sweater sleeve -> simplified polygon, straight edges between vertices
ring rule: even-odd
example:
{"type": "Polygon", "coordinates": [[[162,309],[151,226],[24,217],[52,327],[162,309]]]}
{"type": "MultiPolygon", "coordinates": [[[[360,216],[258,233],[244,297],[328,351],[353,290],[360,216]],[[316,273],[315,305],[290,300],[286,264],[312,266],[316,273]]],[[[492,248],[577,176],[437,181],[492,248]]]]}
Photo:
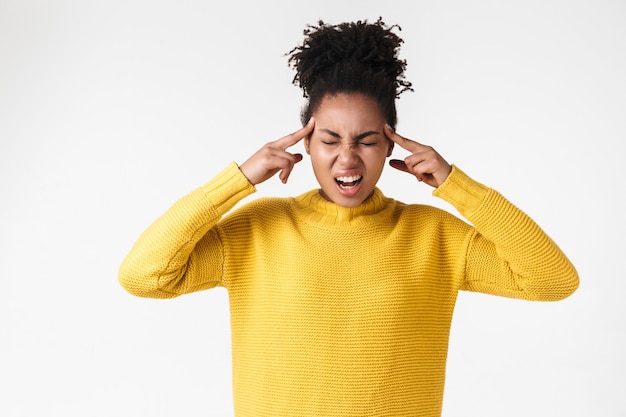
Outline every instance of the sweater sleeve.
{"type": "Polygon", "coordinates": [[[509,297],[540,301],[555,301],[568,297],[578,288],[579,278],[576,269],[556,244],[535,222],[496,191],[473,180],[457,167],[453,165],[453,170],[446,181],[432,193],[452,204],[474,227],[472,236],[468,239],[464,280],[461,285],[462,289],[509,297]]]}
{"type": "Polygon", "coordinates": [[[241,200],[255,191],[254,186],[250,184],[234,162],[210,181],[179,200],[151,225],[138,239],[120,266],[118,278],[121,286],[135,296],[155,298],[171,298],[182,294],[211,288],[221,284],[222,277],[223,249],[215,226],[220,219],[241,200]]]}

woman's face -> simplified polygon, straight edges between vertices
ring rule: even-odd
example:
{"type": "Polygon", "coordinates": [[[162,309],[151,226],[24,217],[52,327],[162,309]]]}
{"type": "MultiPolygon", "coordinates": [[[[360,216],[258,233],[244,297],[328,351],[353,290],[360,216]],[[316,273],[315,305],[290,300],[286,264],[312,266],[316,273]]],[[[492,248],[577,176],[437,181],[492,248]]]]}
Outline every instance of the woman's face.
{"type": "Polygon", "coordinates": [[[314,131],[305,142],[305,148],[311,159],[314,172],[321,187],[321,193],[324,198],[344,207],[356,207],[371,196],[383,170],[386,160],[391,154],[393,143],[386,138],[383,129],[386,121],[374,100],[358,93],[341,93],[334,96],[326,96],[313,114],[315,121],[314,131]]]}

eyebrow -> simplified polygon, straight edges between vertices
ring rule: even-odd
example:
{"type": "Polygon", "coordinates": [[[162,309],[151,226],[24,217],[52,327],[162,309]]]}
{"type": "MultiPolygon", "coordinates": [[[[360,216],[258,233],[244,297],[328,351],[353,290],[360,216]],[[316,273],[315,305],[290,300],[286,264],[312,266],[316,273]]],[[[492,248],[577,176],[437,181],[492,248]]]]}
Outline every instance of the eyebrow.
{"type": "MultiPolygon", "coordinates": [[[[367,131],[356,135],[353,141],[358,142],[364,139],[369,136],[381,133],[377,131],[367,131]]],[[[338,139],[342,139],[341,135],[329,129],[323,128],[320,131],[328,134],[338,139]]]]}

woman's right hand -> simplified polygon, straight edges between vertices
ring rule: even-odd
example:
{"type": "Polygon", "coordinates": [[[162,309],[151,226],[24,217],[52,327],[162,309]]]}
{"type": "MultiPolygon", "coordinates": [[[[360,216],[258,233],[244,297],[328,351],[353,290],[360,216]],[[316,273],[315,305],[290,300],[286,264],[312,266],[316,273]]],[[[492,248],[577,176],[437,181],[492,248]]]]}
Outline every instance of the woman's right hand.
{"type": "Polygon", "coordinates": [[[275,141],[266,144],[239,167],[244,175],[252,185],[260,184],[273,176],[280,171],[279,178],[285,184],[292,171],[295,164],[303,159],[303,155],[298,153],[294,154],[285,151],[290,147],[298,143],[298,142],[312,133],[315,123],[312,117],[307,124],[302,128],[294,132],[275,141]]]}

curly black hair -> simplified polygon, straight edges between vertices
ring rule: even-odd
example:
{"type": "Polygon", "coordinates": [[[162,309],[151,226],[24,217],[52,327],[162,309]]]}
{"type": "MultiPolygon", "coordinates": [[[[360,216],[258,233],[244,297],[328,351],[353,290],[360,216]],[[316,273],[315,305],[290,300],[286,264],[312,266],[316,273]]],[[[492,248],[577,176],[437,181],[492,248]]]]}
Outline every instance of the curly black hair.
{"type": "Polygon", "coordinates": [[[406,61],[398,58],[400,45],[404,42],[393,30],[402,30],[398,25],[387,26],[380,17],[375,23],[370,23],[366,20],[362,21],[340,23],[335,25],[327,24],[320,20],[317,25],[308,25],[304,32],[305,38],[302,44],[294,48],[286,54],[289,58],[287,63],[297,72],[292,82],[302,89],[304,98],[308,99],[301,113],[302,123],[306,123],[326,95],[334,95],[340,93],[360,93],[375,100],[391,126],[395,127],[397,120],[395,101],[405,90],[413,91],[411,83],[405,80],[406,61]]]}

